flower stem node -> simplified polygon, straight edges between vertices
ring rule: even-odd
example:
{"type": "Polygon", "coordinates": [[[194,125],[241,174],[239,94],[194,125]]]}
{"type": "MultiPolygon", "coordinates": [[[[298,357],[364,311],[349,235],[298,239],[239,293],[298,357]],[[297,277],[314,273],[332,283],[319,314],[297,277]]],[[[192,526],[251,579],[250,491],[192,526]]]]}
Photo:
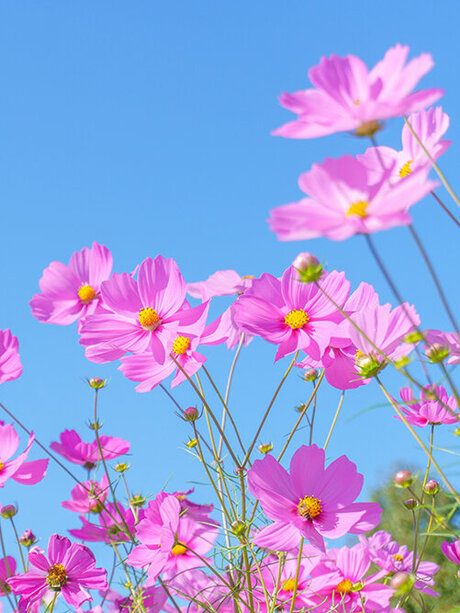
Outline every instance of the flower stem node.
{"type": "Polygon", "coordinates": [[[314,382],[318,377],[318,372],[315,368],[311,368],[304,371],[304,380],[308,382],[314,382]]]}
{"type": "Polygon", "coordinates": [[[435,496],[439,491],[439,483],[432,479],[426,483],[424,490],[427,495],[435,496]]]}
{"type": "Polygon", "coordinates": [[[240,537],[244,535],[246,531],[246,525],[243,521],[238,519],[238,520],[233,521],[231,525],[233,533],[238,537],[240,537]]]}
{"type": "Polygon", "coordinates": [[[0,516],[6,519],[9,519],[13,517],[18,513],[17,508],[13,505],[6,505],[0,508],[0,516]]]}
{"type": "Polygon", "coordinates": [[[394,478],[394,482],[397,487],[406,488],[410,486],[414,482],[414,478],[412,474],[409,470],[400,470],[395,474],[394,478]]]}
{"type": "Polygon", "coordinates": [[[96,431],[101,429],[103,425],[103,422],[95,421],[97,422],[90,422],[89,424],[89,428],[92,430],[96,431]]]}
{"type": "Polygon", "coordinates": [[[193,422],[197,420],[199,416],[198,409],[195,407],[191,406],[184,410],[184,418],[186,421],[193,422]]]}
{"type": "Polygon", "coordinates": [[[93,377],[88,380],[88,382],[89,386],[93,389],[99,390],[105,387],[107,383],[107,380],[102,379],[98,377],[93,377]]]}
{"type": "Polygon", "coordinates": [[[413,510],[417,508],[418,504],[416,500],[414,499],[409,499],[403,502],[404,506],[409,510],[413,510]]]}
{"type": "Polygon", "coordinates": [[[130,465],[126,463],[123,462],[121,463],[116,464],[115,468],[115,472],[116,471],[120,473],[123,473],[127,471],[129,469],[130,465]]]}
{"type": "Polygon", "coordinates": [[[301,282],[308,283],[316,282],[321,278],[323,271],[323,266],[315,256],[307,252],[301,252],[295,259],[292,264],[298,273],[301,282]]]}
{"type": "Polygon", "coordinates": [[[258,449],[260,453],[265,455],[271,451],[272,451],[273,447],[273,443],[271,442],[269,443],[264,443],[258,446],[258,449]]]}

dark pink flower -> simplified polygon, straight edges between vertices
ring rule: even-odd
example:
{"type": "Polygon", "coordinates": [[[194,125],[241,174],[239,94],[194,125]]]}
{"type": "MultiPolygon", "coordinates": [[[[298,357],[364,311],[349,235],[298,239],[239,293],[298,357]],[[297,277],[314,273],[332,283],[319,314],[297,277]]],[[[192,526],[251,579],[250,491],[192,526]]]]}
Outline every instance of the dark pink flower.
{"type": "Polygon", "coordinates": [[[103,505],[107,499],[109,484],[105,473],[100,482],[89,480],[81,484],[77,484],[71,491],[71,500],[60,503],[65,509],[79,513],[85,514],[90,512],[94,513],[98,513],[102,511],[103,505]]]}
{"type": "Polygon", "coordinates": [[[447,542],[449,541],[444,541],[441,546],[442,551],[446,557],[448,559],[456,564],[460,565],[460,541],[458,539],[451,543],[447,542]]]}
{"type": "Polygon", "coordinates": [[[75,543],[71,543],[69,539],[55,534],[49,540],[47,556],[35,547],[29,553],[29,571],[25,574],[10,578],[8,582],[14,593],[21,596],[19,607],[20,612],[28,611],[30,607],[46,598],[61,594],[66,602],[75,608],[92,599],[87,589],[107,589],[106,571],[95,567],[95,558],[93,554],[86,546],[75,543]]]}
{"type": "Polygon", "coordinates": [[[408,407],[407,409],[403,407],[401,409],[409,423],[422,427],[429,425],[442,424],[450,424],[457,423],[460,417],[457,412],[457,402],[454,396],[449,397],[444,387],[435,384],[425,387],[425,391],[421,391],[419,397],[419,402],[415,400],[413,390],[409,387],[402,388],[400,391],[400,396],[403,401],[408,407]],[[434,392],[439,400],[433,397],[434,392]],[[450,408],[450,412],[444,405],[450,408]]]}
{"type": "Polygon", "coordinates": [[[250,491],[260,502],[265,513],[274,523],[257,533],[254,542],[260,546],[275,550],[291,551],[299,547],[301,537],[307,539],[312,545],[324,549],[323,538],[339,538],[348,533],[362,533],[373,529],[378,523],[381,511],[380,506],[374,503],[354,503],[362,488],[364,478],[357,472],[355,464],[342,455],[325,469],[325,452],[315,445],[309,447],[304,445],[297,450],[291,459],[290,474],[270,455],[266,455],[263,460],[256,460],[248,473],[248,486],[250,491]]]}
{"type": "Polygon", "coordinates": [[[112,270],[112,256],[109,250],[104,246],[94,242],[91,248],[86,247],[72,255],[68,265],[58,262],[52,262],[44,271],[39,283],[41,293],[35,294],[30,302],[33,316],[43,323],[49,323],[61,325],[67,325],[90,314],[97,312],[101,305],[101,296],[100,291],[102,282],[109,278],[112,270]]]}
{"type": "Polygon", "coordinates": [[[187,517],[204,521],[209,520],[209,516],[215,507],[211,504],[204,505],[195,503],[188,498],[189,494],[194,493],[194,487],[186,491],[177,491],[172,493],[176,497],[180,504],[182,514],[187,514],[187,517]]]}
{"type": "Polygon", "coordinates": [[[342,131],[356,130],[359,135],[370,135],[379,128],[378,121],[410,113],[424,108],[434,103],[444,92],[439,89],[422,90],[411,94],[418,82],[434,65],[430,54],[422,54],[405,65],[410,48],[399,44],[387,51],[383,59],[370,72],[361,59],[353,55],[342,57],[333,54],[330,58],[323,57],[318,65],[310,68],[308,75],[315,88],[298,91],[292,94],[284,93],[279,100],[282,106],[298,115],[297,120],[287,123],[272,133],[289,138],[314,138],[342,131]]]}
{"type": "Polygon", "coordinates": [[[110,280],[103,283],[101,291],[106,311],[86,318],[81,330],[80,342],[86,349],[85,355],[88,359],[100,363],[116,360],[128,352],[135,353],[142,353],[148,350],[152,351],[158,361],[163,363],[167,354],[167,345],[172,337],[176,336],[180,312],[190,308],[186,300],[186,284],[175,261],[158,256],[154,259],[148,258],[139,266],[138,281],[134,280],[132,275],[126,273],[113,275],[110,280]]]}
{"type": "Polygon", "coordinates": [[[344,240],[358,233],[368,234],[411,223],[411,218],[407,212],[409,208],[430,193],[438,184],[428,180],[428,168],[421,168],[394,185],[387,179],[393,168],[391,166],[378,182],[372,184],[370,176],[372,172],[363,162],[349,155],[345,155],[337,159],[328,158],[321,164],[314,164],[310,171],[299,176],[299,186],[309,197],[296,202],[284,205],[273,209],[269,220],[270,228],[281,241],[291,241],[324,237],[334,240],[344,240]]]}
{"type": "MultiPolygon", "coordinates": [[[[298,350],[303,350],[314,359],[319,359],[329,342],[330,336],[335,324],[343,318],[337,309],[321,292],[315,284],[300,283],[297,271],[291,266],[284,272],[281,281],[269,274],[263,274],[259,279],[255,279],[251,287],[233,305],[233,319],[241,329],[260,336],[270,342],[278,345],[276,360],[298,350]]],[[[333,271],[321,280],[321,287],[341,308],[348,297],[350,286],[343,273],[333,271]]]]}
{"type": "Polygon", "coordinates": [[[0,487],[3,487],[8,478],[12,478],[13,480],[23,484],[32,485],[37,483],[43,479],[46,473],[49,460],[45,459],[30,461],[26,461],[34,440],[34,433],[30,434],[26,449],[14,459],[11,459],[16,452],[19,446],[19,437],[12,424],[4,424],[0,421],[0,487]]]}
{"type": "MultiPolygon", "coordinates": [[[[114,503],[106,503],[103,510],[97,515],[98,520],[98,524],[91,523],[85,516],[80,515],[80,519],[82,523],[82,528],[69,530],[69,533],[76,538],[86,542],[103,542],[109,544],[114,543],[125,542],[131,540],[127,533],[128,529],[132,537],[134,534],[136,521],[136,517],[131,508],[126,509],[118,502],[116,506],[114,503]]],[[[142,508],[139,513],[139,518],[144,517],[142,508]]]]}
{"type": "MultiPolygon", "coordinates": [[[[97,440],[90,443],[83,442],[75,430],[66,430],[60,434],[60,442],[51,442],[50,447],[69,461],[83,466],[89,470],[94,468],[100,459],[99,454],[97,440]]],[[[118,437],[114,438],[106,435],[99,436],[103,455],[105,460],[113,459],[128,452],[130,448],[130,443],[118,437]]]]}
{"type": "Polygon", "coordinates": [[[11,334],[10,330],[6,329],[7,330],[0,330],[0,384],[16,379],[22,374],[22,365],[20,361],[20,357],[18,352],[19,348],[18,339],[11,334]]]}

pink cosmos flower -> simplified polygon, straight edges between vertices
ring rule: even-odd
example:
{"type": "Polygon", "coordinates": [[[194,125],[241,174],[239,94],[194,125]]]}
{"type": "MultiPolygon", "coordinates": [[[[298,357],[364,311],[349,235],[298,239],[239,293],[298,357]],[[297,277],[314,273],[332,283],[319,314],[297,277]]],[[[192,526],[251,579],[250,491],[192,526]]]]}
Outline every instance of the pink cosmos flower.
{"type": "Polygon", "coordinates": [[[16,574],[16,563],[14,559],[10,556],[6,556],[6,560],[4,557],[0,559],[0,597],[7,595],[12,591],[8,583],[8,579],[16,574]]]}
{"type": "Polygon", "coordinates": [[[182,314],[180,323],[176,330],[176,336],[171,338],[166,344],[166,356],[163,364],[159,362],[151,350],[140,354],[128,355],[123,357],[119,368],[129,380],[141,382],[135,389],[139,392],[147,392],[153,389],[174,372],[176,373],[171,385],[172,388],[186,380],[184,372],[178,367],[177,362],[189,377],[196,373],[205,361],[206,357],[196,351],[198,345],[207,343],[205,335],[205,329],[209,303],[205,302],[198,306],[187,310],[182,314]]]}
{"type": "Polygon", "coordinates": [[[412,173],[403,180],[394,185],[389,182],[387,174],[392,171],[392,166],[378,183],[371,184],[370,174],[372,173],[363,162],[349,155],[345,155],[337,159],[328,158],[321,164],[314,164],[310,170],[299,177],[299,186],[309,197],[294,203],[287,204],[273,209],[269,221],[270,229],[275,232],[279,240],[288,241],[309,239],[324,237],[334,240],[344,240],[357,233],[369,234],[412,222],[407,210],[433,190],[438,184],[427,179],[428,169],[422,168],[412,173]]]}
{"type": "Polygon", "coordinates": [[[44,271],[39,283],[41,293],[35,294],[30,302],[33,316],[41,322],[62,325],[68,325],[88,315],[99,311],[101,306],[101,296],[100,292],[102,282],[109,278],[112,270],[112,256],[109,250],[104,246],[94,242],[91,248],[86,247],[72,255],[68,265],[58,262],[52,262],[44,271]]]}
{"type": "Polygon", "coordinates": [[[447,364],[460,364],[460,333],[456,332],[445,332],[431,329],[423,331],[423,336],[425,340],[427,358],[431,356],[431,354],[436,353],[440,356],[441,360],[446,360],[447,364]]]}
{"type": "Polygon", "coordinates": [[[451,543],[447,542],[449,541],[444,541],[441,546],[442,551],[446,557],[448,559],[456,564],[460,565],[460,541],[458,539],[451,543]]]}
{"type": "Polygon", "coordinates": [[[26,461],[34,440],[34,433],[30,434],[26,449],[14,459],[11,459],[16,452],[19,446],[19,437],[12,424],[5,424],[0,421],[0,487],[3,487],[6,481],[10,478],[22,484],[31,485],[35,484],[42,480],[46,474],[49,460],[45,459],[30,461],[26,461]]]}
{"type": "Polygon", "coordinates": [[[106,571],[95,567],[95,558],[93,554],[86,546],[71,542],[68,538],[54,534],[49,540],[47,556],[35,547],[29,553],[29,572],[10,578],[8,582],[14,593],[21,596],[19,607],[19,612],[28,611],[31,605],[38,603],[49,596],[53,597],[56,593],[61,594],[66,602],[73,607],[78,607],[92,598],[85,588],[92,589],[107,589],[106,571]]]}
{"type": "Polygon", "coordinates": [[[195,503],[188,498],[189,495],[194,492],[194,487],[186,491],[177,491],[172,494],[179,500],[181,510],[181,514],[187,514],[187,517],[192,518],[198,521],[207,521],[214,508],[215,507],[211,504],[204,505],[195,503]]]}
{"type": "Polygon", "coordinates": [[[434,384],[431,386],[426,386],[424,391],[420,391],[419,402],[415,400],[413,390],[409,387],[402,388],[400,391],[400,396],[403,401],[408,407],[407,409],[403,407],[401,409],[409,423],[422,427],[429,425],[442,424],[451,424],[459,422],[459,416],[451,413],[457,413],[457,402],[454,396],[449,397],[444,387],[434,384]],[[439,401],[432,397],[429,392],[434,392],[439,399],[439,401]],[[451,411],[444,407],[445,404],[451,411]]]}
{"type": "Polygon", "coordinates": [[[362,488],[364,478],[357,472],[355,464],[342,455],[325,469],[325,451],[313,445],[300,447],[293,455],[290,466],[290,474],[270,455],[266,455],[263,460],[256,460],[248,473],[248,486],[250,491],[260,502],[266,514],[274,523],[258,532],[254,540],[257,545],[275,550],[291,551],[299,547],[301,537],[307,539],[313,546],[324,549],[323,538],[339,538],[350,532],[356,534],[369,531],[377,525],[380,517],[381,510],[379,505],[374,503],[354,503],[362,488]]]}
{"type": "Polygon", "coordinates": [[[353,547],[343,547],[335,551],[329,552],[319,564],[312,571],[311,591],[315,593],[318,605],[317,613],[325,613],[331,611],[331,605],[335,605],[338,611],[346,613],[357,612],[370,613],[381,612],[389,607],[393,590],[388,586],[375,582],[381,577],[379,573],[366,577],[371,565],[371,560],[368,552],[362,545],[358,544],[353,547]]]}
{"type": "Polygon", "coordinates": [[[163,363],[167,354],[167,346],[171,338],[175,338],[180,319],[180,312],[190,308],[186,300],[186,284],[174,260],[158,256],[154,259],[146,258],[139,267],[137,283],[128,273],[115,274],[107,281],[102,284],[101,292],[106,310],[102,313],[87,317],[82,327],[80,342],[86,349],[85,356],[94,362],[102,363],[118,359],[126,353],[142,353],[148,350],[152,351],[158,361],[163,363]]]}
{"type": "Polygon", "coordinates": [[[383,59],[370,71],[359,57],[351,55],[344,57],[333,55],[329,58],[323,57],[318,65],[310,68],[308,75],[315,88],[298,91],[292,94],[284,93],[280,98],[280,102],[283,107],[297,114],[297,120],[290,122],[275,130],[273,134],[291,138],[314,138],[341,131],[356,130],[359,135],[373,134],[379,127],[378,120],[405,115],[433,104],[444,92],[439,89],[422,90],[411,94],[418,82],[434,65],[430,54],[422,54],[405,65],[410,48],[398,44],[387,51],[383,59]]]}
{"type": "MultiPolygon", "coordinates": [[[[90,443],[83,442],[75,430],[66,430],[60,434],[60,442],[51,442],[50,447],[69,461],[73,463],[81,465],[89,470],[93,469],[100,459],[99,454],[97,440],[90,443]]],[[[130,448],[130,443],[118,437],[115,438],[103,435],[99,437],[104,459],[108,460],[116,458],[128,452],[130,448]]]]}
{"type": "MultiPolygon", "coordinates": [[[[69,530],[69,533],[76,538],[88,542],[103,542],[109,544],[114,543],[125,542],[131,540],[126,532],[128,527],[129,532],[134,536],[135,526],[137,520],[131,508],[126,509],[118,502],[116,506],[114,503],[106,503],[103,510],[97,515],[99,525],[93,523],[87,520],[85,516],[80,515],[80,519],[82,523],[82,528],[69,530]]],[[[142,508],[139,513],[139,518],[144,517],[142,508]]]]}
{"type": "MultiPolygon", "coordinates": [[[[279,345],[276,355],[276,360],[298,350],[303,350],[314,359],[320,358],[329,341],[333,325],[343,318],[337,309],[321,292],[317,285],[300,283],[297,272],[291,265],[283,275],[281,281],[266,273],[254,280],[251,288],[246,291],[233,306],[233,319],[241,329],[260,336],[270,342],[279,345]]],[[[350,286],[343,273],[333,271],[321,280],[321,288],[342,307],[348,297],[350,286]]]]}
{"type": "MultiPolygon", "coordinates": [[[[196,569],[191,569],[171,579],[168,583],[168,588],[176,599],[182,599],[187,601],[187,606],[184,610],[184,613],[202,613],[205,611],[217,611],[220,613],[235,613],[235,603],[232,595],[228,587],[214,575],[207,575],[202,570],[196,569]]],[[[249,613],[249,609],[242,603],[248,602],[248,595],[243,589],[239,593],[241,600],[237,601],[242,613],[249,613]]],[[[175,613],[172,609],[164,607],[168,613],[175,613]]]]}
{"type": "Polygon", "coordinates": [[[17,337],[13,336],[9,329],[4,330],[0,330],[0,384],[16,379],[22,374],[22,366],[20,361],[20,357],[18,352],[19,346],[17,337]]]}
{"type": "MultiPolygon", "coordinates": [[[[431,161],[420,146],[409,127],[405,124],[402,131],[402,149],[397,151],[389,147],[383,146],[369,148],[364,154],[356,156],[368,169],[368,177],[371,184],[380,183],[384,174],[394,184],[411,173],[422,168],[431,169],[431,161]],[[386,171],[390,171],[389,177],[386,171]]],[[[408,120],[413,129],[433,160],[437,160],[447,149],[452,142],[442,139],[449,126],[449,116],[443,112],[441,107],[437,107],[411,114],[408,120]]]]}
{"type": "Polygon", "coordinates": [[[193,298],[199,298],[203,301],[209,300],[213,297],[240,294],[244,292],[252,283],[253,276],[240,276],[235,270],[222,270],[214,273],[205,281],[187,284],[187,291],[193,298]]]}
{"type": "MultiPolygon", "coordinates": [[[[371,560],[382,569],[388,573],[405,573],[412,574],[414,554],[405,546],[400,546],[397,542],[392,540],[392,536],[385,531],[378,531],[369,537],[359,536],[360,543],[368,552],[371,560]]],[[[433,596],[438,596],[438,593],[432,590],[430,586],[434,585],[433,575],[439,570],[439,566],[433,562],[423,561],[418,564],[414,589],[433,596]]]]}
{"type": "Polygon", "coordinates": [[[144,518],[136,527],[136,535],[141,544],[134,548],[128,557],[128,563],[136,567],[148,569],[147,586],[153,585],[160,572],[166,579],[171,578],[187,570],[201,566],[202,562],[196,554],[202,557],[212,548],[217,532],[215,524],[209,519],[205,524],[180,515],[180,504],[175,496],[160,492],[154,500],[149,502],[144,518]]]}
{"type": "Polygon", "coordinates": [[[71,501],[62,501],[61,505],[66,509],[79,513],[100,513],[103,509],[103,505],[107,499],[109,484],[106,474],[104,474],[100,482],[89,480],[81,484],[77,484],[71,491],[71,501]]]}

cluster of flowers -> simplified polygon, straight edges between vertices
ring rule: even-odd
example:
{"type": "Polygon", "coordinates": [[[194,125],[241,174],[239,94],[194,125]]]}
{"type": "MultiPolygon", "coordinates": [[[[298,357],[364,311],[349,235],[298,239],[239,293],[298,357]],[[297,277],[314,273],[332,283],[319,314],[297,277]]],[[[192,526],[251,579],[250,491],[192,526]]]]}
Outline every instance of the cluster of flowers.
{"type": "MultiPolygon", "coordinates": [[[[389,613],[414,591],[435,596],[433,577],[439,567],[396,543],[388,532],[377,531],[381,512],[379,504],[356,501],[363,487],[363,477],[345,455],[326,466],[325,450],[313,444],[301,446],[293,455],[288,473],[270,453],[251,463],[252,444],[239,461],[224,435],[223,427],[214,422],[234,464],[231,470],[212,442],[211,461],[205,459],[200,442],[206,442],[195,426],[199,411],[191,406],[181,415],[193,428],[192,444],[217,492],[223,518],[222,526],[214,519],[214,506],[192,503],[188,492],[160,493],[152,500],[130,495],[124,475],[129,465],[120,461],[110,473],[107,463],[129,452],[130,442],[101,434],[96,416],[92,426],[96,440],[86,444],[74,430],[66,430],[50,449],[87,471],[88,479],[77,483],[61,506],[80,515],[81,527],[68,532],[83,543],[104,543],[113,548],[125,573],[127,595],[114,592],[106,570],[98,568],[90,548],[57,534],[51,537],[45,554],[29,529],[17,541],[29,551],[21,573],[14,557],[4,554],[0,567],[0,596],[6,596],[14,610],[38,612],[43,602],[53,612],[58,595],[77,611],[93,598],[88,590],[99,591],[102,603],[89,611],[167,611],[272,612],[276,610],[293,611],[389,613]],[[232,470],[242,493],[243,512],[231,500],[226,480],[232,470]],[[218,535],[225,535],[227,564],[222,570],[216,564],[218,535]],[[358,534],[358,544],[330,549],[328,541],[358,534]],[[113,482],[124,481],[128,494],[127,505],[117,499],[113,482]],[[260,503],[265,516],[254,515],[260,503]],[[252,505],[252,518],[246,517],[247,505],[252,505]],[[246,502],[246,486],[254,500],[246,502]]],[[[96,243],[73,254],[68,265],[53,261],[44,271],[38,292],[31,301],[32,314],[41,322],[60,325],[76,324],[87,359],[98,364],[120,360],[119,371],[137,384],[137,392],[149,392],[173,374],[172,387],[191,379],[206,362],[201,347],[222,344],[239,350],[257,336],[276,346],[275,360],[293,355],[291,365],[304,369],[306,380],[321,382],[322,376],[335,388],[346,391],[369,383],[389,365],[404,373],[412,350],[423,351],[428,362],[448,365],[460,362],[460,333],[420,329],[421,320],[412,304],[382,304],[373,286],[363,282],[353,291],[343,271],[326,271],[310,253],[301,253],[280,278],[264,272],[259,278],[241,276],[233,270],[218,271],[205,281],[187,284],[173,259],[146,258],[133,273],[112,273],[112,255],[106,247],[96,243]],[[208,321],[210,301],[230,294],[236,299],[216,320],[208,321]],[[186,294],[202,302],[193,307],[186,294]]],[[[374,146],[356,158],[328,159],[300,177],[299,185],[309,198],[273,210],[270,225],[282,241],[326,236],[334,241],[410,223],[409,208],[437,187],[428,177],[431,165],[450,145],[443,138],[450,120],[441,108],[424,109],[442,96],[440,89],[411,93],[417,82],[432,66],[431,56],[423,55],[405,65],[408,47],[395,46],[370,72],[356,56],[324,58],[309,74],[315,89],[282,95],[281,103],[299,117],[274,133],[291,138],[310,138],[348,129],[373,138],[386,118],[410,113],[402,135],[402,151],[374,146]]],[[[400,389],[400,402],[389,396],[397,418],[412,428],[459,423],[458,393],[450,394],[441,384],[418,385],[419,401],[410,387],[400,389]]],[[[27,460],[35,438],[31,431],[25,451],[15,457],[20,439],[13,425],[0,422],[0,487],[10,479],[30,486],[44,479],[49,459],[27,460]]],[[[16,338],[7,330],[0,332],[0,384],[18,378],[22,371],[16,338]]],[[[446,558],[460,565],[460,539],[441,545],[446,558]]],[[[426,477],[423,494],[435,496],[440,487],[426,477]]],[[[0,514],[14,523],[15,507],[6,504],[0,514]]],[[[88,382],[97,395],[106,383],[96,378],[88,382]]],[[[200,399],[208,416],[212,412],[201,390],[200,399]]]]}

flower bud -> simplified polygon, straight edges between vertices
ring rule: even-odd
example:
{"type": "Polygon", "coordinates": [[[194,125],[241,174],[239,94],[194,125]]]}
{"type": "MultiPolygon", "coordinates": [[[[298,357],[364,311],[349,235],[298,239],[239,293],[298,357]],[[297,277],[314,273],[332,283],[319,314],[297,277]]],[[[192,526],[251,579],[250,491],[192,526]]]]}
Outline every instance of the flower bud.
{"type": "Polygon", "coordinates": [[[239,537],[243,535],[244,534],[246,530],[246,526],[244,522],[238,519],[238,520],[233,521],[231,525],[233,533],[237,536],[239,537]]]}
{"type": "Polygon", "coordinates": [[[403,368],[409,364],[411,360],[410,359],[408,356],[404,356],[398,359],[394,362],[394,366],[399,369],[403,368]]]}
{"type": "Polygon", "coordinates": [[[432,479],[426,483],[424,490],[426,494],[434,496],[439,492],[439,483],[432,479]]]}
{"type": "Polygon", "coordinates": [[[14,517],[17,513],[17,508],[13,505],[9,504],[4,506],[0,508],[0,516],[6,519],[8,519],[14,517]]]}
{"type": "Polygon", "coordinates": [[[408,592],[411,588],[414,582],[411,576],[405,573],[396,573],[391,579],[389,584],[391,588],[395,590],[400,594],[408,592]]]}
{"type": "Polygon", "coordinates": [[[439,363],[449,356],[449,351],[448,347],[442,345],[437,343],[434,343],[427,348],[425,352],[426,357],[428,358],[431,363],[439,363]]]}
{"type": "Polygon", "coordinates": [[[269,452],[273,449],[273,443],[271,442],[269,443],[265,443],[258,446],[258,451],[259,449],[260,453],[265,454],[269,452]]]}
{"type": "Polygon", "coordinates": [[[318,377],[318,372],[315,368],[311,368],[304,371],[304,380],[308,382],[312,382],[316,380],[318,377]]]}
{"type": "Polygon", "coordinates": [[[33,545],[36,541],[36,537],[30,529],[28,529],[24,531],[24,533],[20,536],[19,540],[20,544],[28,548],[29,547],[33,545]]]}
{"type": "Polygon", "coordinates": [[[196,446],[198,442],[196,438],[192,438],[194,439],[189,439],[189,440],[186,444],[187,447],[191,449],[195,447],[196,446]]]}
{"type": "Polygon", "coordinates": [[[414,510],[417,506],[418,504],[416,500],[414,499],[409,499],[403,502],[404,506],[409,510],[414,510]]]}
{"type": "Polygon", "coordinates": [[[122,462],[123,463],[117,463],[115,467],[115,470],[120,473],[124,473],[125,472],[129,469],[130,465],[126,463],[122,462]]]}
{"type": "Polygon", "coordinates": [[[141,507],[145,504],[146,500],[143,496],[139,494],[140,495],[133,495],[129,501],[129,503],[133,506],[137,507],[141,507]]]}
{"type": "Polygon", "coordinates": [[[300,281],[307,283],[315,282],[319,280],[323,271],[323,267],[315,256],[307,252],[301,252],[295,259],[292,264],[298,273],[300,281]]]}
{"type": "Polygon", "coordinates": [[[395,485],[399,487],[406,488],[410,486],[413,483],[414,479],[410,471],[408,470],[400,470],[395,474],[394,479],[395,485]]]}
{"type": "Polygon", "coordinates": [[[355,364],[357,368],[359,375],[364,378],[369,378],[377,375],[385,367],[386,363],[385,361],[380,361],[377,356],[371,355],[367,355],[362,352],[359,349],[356,354],[355,360],[355,364]]]}
{"type": "Polygon", "coordinates": [[[102,423],[98,421],[94,422],[90,422],[89,424],[89,428],[94,431],[97,431],[102,428],[103,423],[102,423]]]}
{"type": "Polygon", "coordinates": [[[199,410],[195,407],[189,406],[184,412],[184,419],[187,421],[193,422],[197,420],[199,416],[198,411],[199,410]]]}
{"type": "Polygon", "coordinates": [[[414,344],[422,340],[423,336],[421,332],[417,330],[414,330],[410,332],[403,338],[404,342],[410,344],[414,344]]]}
{"type": "Polygon", "coordinates": [[[88,382],[89,386],[94,389],[100,389],[104,387],[105,387],[107,381],[102,379],[98,377],[94,377],[88,380],[88,382]]]}

